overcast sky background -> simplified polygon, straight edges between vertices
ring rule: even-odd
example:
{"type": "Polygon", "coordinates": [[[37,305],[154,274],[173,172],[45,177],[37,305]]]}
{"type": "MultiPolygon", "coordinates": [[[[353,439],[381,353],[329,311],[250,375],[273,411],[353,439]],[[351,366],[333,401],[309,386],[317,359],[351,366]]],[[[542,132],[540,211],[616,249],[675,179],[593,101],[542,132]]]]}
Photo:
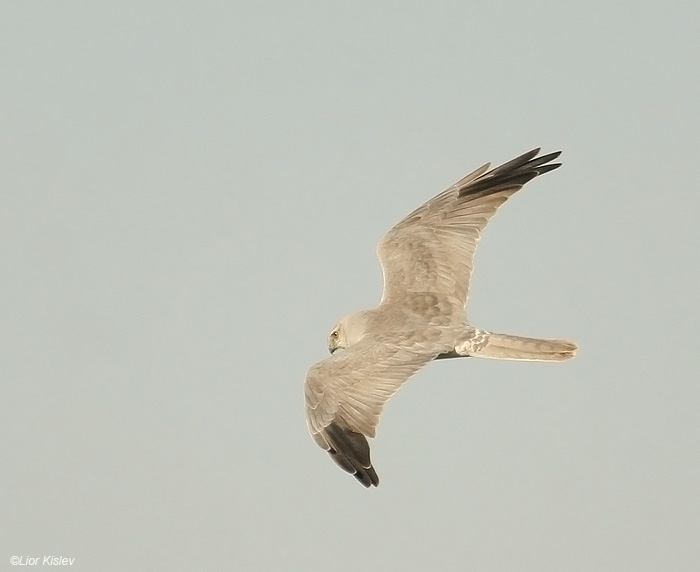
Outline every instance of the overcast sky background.
{"type": "Polygon", "coordinates": [[[700,8],[696,2],[584,2],[5,2],[0,19],[0,430],[2,437],[0,569],[10,569],[11,555],[76,557],[75,570],[563,571],[697,571],[700,567],[700,395],[698,165],[700,154],[700,8]],[[563,168],[539,178],[510,200],[487,228],[478,252],[469,311],[472,324],[497,331],[576,340],[581,348],[577,359],[560,365],[457,359],[429,365],[397,394],[386,410],[371,454],[382,485],[367,491],[315,446],[305,427],[302,386],[307,367],[327,356],[326,336],[339,317],[379,302],[382,279],[374,248],[385,232],[408,212],[487,160],[498,164],[534,147],[562,151],[563,168]]]}

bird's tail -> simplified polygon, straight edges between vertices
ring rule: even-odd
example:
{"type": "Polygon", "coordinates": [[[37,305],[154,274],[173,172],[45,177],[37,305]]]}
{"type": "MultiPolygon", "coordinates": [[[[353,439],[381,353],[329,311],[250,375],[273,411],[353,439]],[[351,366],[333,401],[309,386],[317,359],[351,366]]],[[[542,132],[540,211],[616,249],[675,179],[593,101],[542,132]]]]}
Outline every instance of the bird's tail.
{"type": "Polygon", "coordinates": [[[574,357],[578,348],[576,344],[567,340],[553,339],[538,339],[498,333],[485,332],[483,338],[470,349],[469,356],[509,360],[544,361],[564,361],[574,357]]]}

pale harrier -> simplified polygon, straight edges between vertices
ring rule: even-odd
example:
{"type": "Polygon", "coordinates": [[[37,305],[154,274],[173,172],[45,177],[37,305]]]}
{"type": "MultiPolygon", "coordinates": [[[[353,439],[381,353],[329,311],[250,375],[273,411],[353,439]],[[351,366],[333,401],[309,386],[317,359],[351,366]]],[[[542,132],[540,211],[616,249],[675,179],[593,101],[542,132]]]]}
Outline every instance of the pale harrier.
{"type": "Polygon", "coordinates": [[[367,437],[373,437],[384,405],[408,378],[433,359],[471,356],[515,360],[561,361],[574,357],[578,345],[565,340],[528,338],[490,332],[470,327],[465,312],[475,250],[482,231],[499,207],[526,183],[535,177],[559,167],[561,163],[550,163],[559,156],[559,152],[538,157],[538,148],[489,171],[489,164],[484,165],[420,207],[391,229],[377,247],[384,277],[384,288],[381,302],[377,308],[358,312],[341,320],[330,333],[329,348],[332,356],[314,365],[306,376],[305,397],[308,428],[315,442],[329,453],[339,466],[353,475],[366,487],[378,485],[378,476],[371,463],[367,437]]]}

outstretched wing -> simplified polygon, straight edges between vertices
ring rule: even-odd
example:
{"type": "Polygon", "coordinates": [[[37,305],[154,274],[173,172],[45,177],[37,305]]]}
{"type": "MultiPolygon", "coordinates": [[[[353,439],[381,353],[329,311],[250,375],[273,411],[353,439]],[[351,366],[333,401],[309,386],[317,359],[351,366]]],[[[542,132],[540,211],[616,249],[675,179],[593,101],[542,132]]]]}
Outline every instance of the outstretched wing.
{"type": "Polygon", "coordinates": [[[340,353],[318,363],[309,370],[305,383],[305,397],[308,428],[316,443],[330,454],[334,461],[342,468],[353,475],[366,487],[378,485],[378,476],[372,465],[367,437],[374,437],[383,407],[405,381],[436,356],[439,350],[434,353],[416,353],[407,346],[382,344],[366,341],[357,344],[340,353]]]}
{"type": "Polygon", "coordinates": [[[384,276],[384,288],[382,303],[400,300],[407,291],[433,292],[453,297],[461,306],[466,306],[475,250],[482,231],[501,205],[531,179],[559,167],[561,163],[550,163],[561,154],[557,152],[538,157],[539,149],[535,149],[489,171],[487,164],[474,171],[414,211],[389,231],[378,246],[378,253],[384,276]]]}

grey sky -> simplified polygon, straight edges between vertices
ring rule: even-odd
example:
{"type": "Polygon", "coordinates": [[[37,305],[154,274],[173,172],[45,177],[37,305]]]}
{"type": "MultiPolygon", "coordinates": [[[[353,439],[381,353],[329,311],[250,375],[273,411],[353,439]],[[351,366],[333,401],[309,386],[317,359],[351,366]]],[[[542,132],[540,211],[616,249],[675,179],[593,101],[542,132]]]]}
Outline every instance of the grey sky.
{"type": "Polygon", "coordinates": [[[0,17],[0,293],[1,569],[11,569],[10,556],[75,556],[77,570],[338,570],[696,571],[700,566],[700,337],[697,332],[700,281],[697,166],[700,149],[700,9],[696,2],[593,2],[581,3],[232,2],[6,3],[0,17]],[[336,467],[306,434],[301,387],[307,367],[325,357],[328,329],[343,315],[379,302],[382,275],[373,250],[384,233],[411,210],[485,161],[501,162],[538,145],[546,152],[562,149],[563,167],[534,181],[509,201],[489,225],[477,253],[469,315],[474,325],[498,331],[573,339],[582,347],[575,361],[557,364],[453,360],[428,366],[389,402],[372,449],[382,485],[368,492],[336,467]]]}

